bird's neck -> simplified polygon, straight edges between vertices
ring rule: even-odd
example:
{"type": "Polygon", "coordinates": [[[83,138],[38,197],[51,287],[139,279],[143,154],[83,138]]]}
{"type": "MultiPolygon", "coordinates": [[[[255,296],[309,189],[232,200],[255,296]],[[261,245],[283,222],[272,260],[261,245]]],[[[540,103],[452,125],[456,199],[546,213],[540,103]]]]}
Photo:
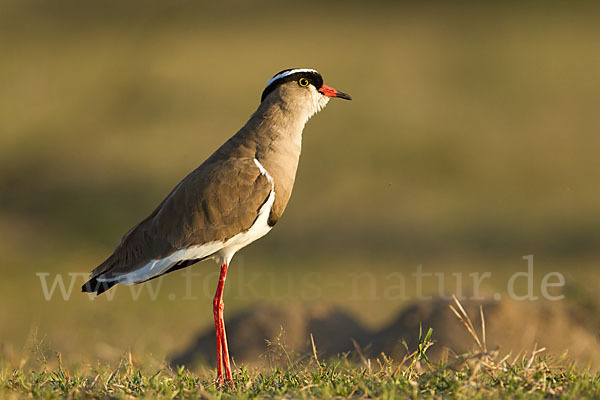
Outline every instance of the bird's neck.
{"type": "Polygon", "coordinates": [[[297,165],[301,150],[302,134],[305,125],[309,117],[308,111],[300,107],[293,107],[280,102],[263,102],[238,134],[246,146],[251,145],[254,149],[256,158],[262,162],[279,164],[284,163],[294,167],[294,172],[297,165]]]}
{"type": "Polygon", "coordinates": [[[285,208],[290,197],[296,175],[301,149],[302,131],[308,119],[313,113],[306,109],[289,107],[285,103],[264,101],[246,124],[207,160],[207,163],[216,162],[223,159],[242,158],[256,158],[272,177],[275,184],[275,201],[271,211],[276,221],[285,208]]]}

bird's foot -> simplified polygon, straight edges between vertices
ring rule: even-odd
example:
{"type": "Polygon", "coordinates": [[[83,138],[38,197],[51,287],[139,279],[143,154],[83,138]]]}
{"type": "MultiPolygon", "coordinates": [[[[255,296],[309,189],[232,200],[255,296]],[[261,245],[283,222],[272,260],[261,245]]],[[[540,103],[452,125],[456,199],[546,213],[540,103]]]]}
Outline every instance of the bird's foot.
{"type": "Polygon", "coordinates": [[[215,382],[216,387],[221,388],[229,388],[233,391],[237,391],[234,381],[229,379],[225,380],[224,380],[222,376],[218,377],[215,382]]]}

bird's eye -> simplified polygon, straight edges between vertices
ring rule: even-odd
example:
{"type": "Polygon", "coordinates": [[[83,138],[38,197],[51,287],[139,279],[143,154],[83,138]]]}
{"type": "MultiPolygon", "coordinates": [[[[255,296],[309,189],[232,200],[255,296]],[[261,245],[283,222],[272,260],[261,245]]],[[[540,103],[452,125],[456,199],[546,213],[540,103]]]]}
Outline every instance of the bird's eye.
{"type": "Polygon", "coordinates": [[[305,78],[301,78],[298,80],[298,84],[302,87],[305,87],[309,85],[309,81],[305,78]]]}

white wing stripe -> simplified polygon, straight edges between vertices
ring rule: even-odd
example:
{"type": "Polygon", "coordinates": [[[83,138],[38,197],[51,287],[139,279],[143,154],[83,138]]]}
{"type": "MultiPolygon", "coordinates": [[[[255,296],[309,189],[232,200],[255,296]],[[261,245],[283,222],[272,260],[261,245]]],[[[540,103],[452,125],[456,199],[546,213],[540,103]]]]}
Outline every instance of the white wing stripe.
{"type": "Polygon", "coordinates": [[[208,257],[222,249],[226,243],[219,241],[214,241],[199,246],[195,246],[179,250],[164,258],[160,259],[152,259],[144,266],[130,273],[110,278],[98,278],[97,282],[111,282],[115,281],[129,286],[134,284],[143,282],[153,277],[160,275],[176,264],[181,261],[197,259],[208,257]]]}

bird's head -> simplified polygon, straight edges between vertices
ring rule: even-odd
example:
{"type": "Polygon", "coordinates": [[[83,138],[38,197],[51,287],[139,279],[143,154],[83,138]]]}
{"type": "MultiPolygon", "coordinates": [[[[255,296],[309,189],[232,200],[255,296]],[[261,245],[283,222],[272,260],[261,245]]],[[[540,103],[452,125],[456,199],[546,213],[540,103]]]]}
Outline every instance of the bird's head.
{"type": "Polygon", "coordinates": [[[305,109],[307,114],[307,118],[309,118],[324,107],[332,97],[351,100],[351,96],[331,87],[324,85],[322,76],[319,72],[313,69],[299,68],[284,70],[278,73],[269,80],[266,87],[262,93],[261,102],[272,100],[273,101],[280,101],[296,109],[305,109]]]}

